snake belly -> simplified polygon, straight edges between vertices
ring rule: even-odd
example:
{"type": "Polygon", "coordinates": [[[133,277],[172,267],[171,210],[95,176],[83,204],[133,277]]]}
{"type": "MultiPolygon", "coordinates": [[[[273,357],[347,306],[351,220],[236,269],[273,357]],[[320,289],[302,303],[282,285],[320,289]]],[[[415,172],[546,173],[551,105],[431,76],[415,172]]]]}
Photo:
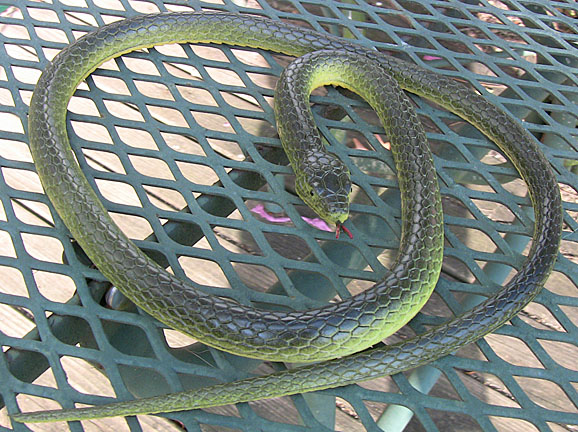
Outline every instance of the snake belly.
{"type": "MultiPolygon", "coordinates": [[[[73,158],[65,130],[66,103],[81,80],[105,60],[136,48],[174,42],[213,42],[261,48],[296,56],[319,50],[338,50],[363,56],[379,65],[380,69],[395,79],[401,88],[432,100],[470,122],[496,143],[514,164],[527,184],[534,208],[535,222],[532,246],[517,275],[505,286],[479,305],[442,325],[432,328],[416,338],[386,347],[381,346],[343,357],[270,375],[170,395],[87,408],[13,415],[12,420],[24,422],[70,420],[173,411],[241,402],[336,387],[403,371],[437,359],[493,331],[514,316],[537,295],[551,271],[557,255],[562,225],[561,199],[557,183],[549,164],[532,137],[518,122],[481,96],[454,80],[341,39],[287,24],[247,15],[203,13],[167,13],[135,17],[103,27],[81,39],[63,51],[45,71],[39,81],[31,103],[29,130],[33,157],[46,192],[72,233],[101,271],[139,306],[168,325],[195,336],[210,345],[246,356],[284,360],[291,358],[321,359],[320,352],[330,351],[329,358],[344,355],[343,345],[335,351],[322,342],[312,342],[311,326],[301,333],[302,342],[294,346],[281,338],[271,345],[262,342],[270,336],[252,339],[259,342],[243,351],[239,333],[213,329],[215,322],[203,323],[187,316],[175,319],[172,295],[214,311],[227,322],[247,326],[249,321],[259,323],[254,334],[265,333],[263,317],[270,313],[250,309],[228,300],[209,296],[160,269],[130,243],[109,218],[73,158]],[[85,239],[79,211],[90,216],[92,238],[85,239]],[[147,290],[131,284],[130,276],[146,274],[147,290]],[[115,248],[106,259],[90,250],[115,248]],[[74,209],[69,206],[79,198],[80,202],[74,209]]],[[[338,305],[287,315],[286,325],[305,316],[316,331],[323,328],[320,318],[330,320],[342,312],[345,333],[352,334],[372,320],[364,315],[370,309],[379,310],[377,298],[394,293],[395,300],[380,298],[396,308],[406,289],[421,291],[422,280],[408,288],[402,282],[419,274],[424,275],[429,290],[433,289],[441,259],[434,256],[441,245],[428,241],[415,248],[413,231],[405,231],[413,222],[404,221],[400,252],[391,273],[406,275],[396,281],[389,275],[369,290],[338,305]],[[406,258],[420,252],[432,268],[412,267],[406,258]],[[358,306],[364,313],[354,319],[351,314],[358,306]]],[[[401,211],[418,215],[419,204],[407,199],[401,211]]],[[[407,180],[411,185],[414,172],[397,168],[401,186],[407,180]]],[[[442,217],[433,211],[425,225],[438,225],[442,217]]],[[[358,351],[375,342],[348,345],[349,352],[358,351]]],[[[380,333],[367,330],[368,341],[382,340],[380,333]]],[[[418,188],[432,192],[429,181],[418,188]]],[[[425,176],[436,178],[432,172],[425,176]]]]}

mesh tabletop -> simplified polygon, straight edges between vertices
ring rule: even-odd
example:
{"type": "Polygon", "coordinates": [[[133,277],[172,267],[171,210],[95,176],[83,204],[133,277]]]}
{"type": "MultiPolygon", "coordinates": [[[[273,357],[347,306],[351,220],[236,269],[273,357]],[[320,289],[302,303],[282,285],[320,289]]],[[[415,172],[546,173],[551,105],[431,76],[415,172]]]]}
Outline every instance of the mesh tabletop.
{"type": "MultiPolygon", "coordinates": [[[[195,0],[0,0],[0,360],[1,430],[31,430],[296,431],[578,431],[578,107],[578,4],[571,0],[325,1],[195,0]],[[65,46],[96,27],[142,13],[206,9],[247,13],[285,21],[349,39],[462,81],[517,118],[540,143],[557,176],[563,198],[564,230],[558,261],[544,290],[515,318],[494,333],[430,365],[393,376],[321,392],[188,412],[35,426],[11,425],[7,413],[91,405],[169,393],[267,373],[295,366],[241,358],[212,349],[165,326],[132,305],[108,283],[77,246],[43,192],[28,147],[27,113],[32,92],[43,68],[65,46]]],[[[369,106],[353,94],[334,88],[319,89],[310,99],[317,124],[328,145],[351,168],[353,184],[351,228],[355,238],[336,237],[295,195],[292,172],[277,137],[272,105],[276,80],[291,58],[264,51],[228,46],[183,44],[137,51],[105,63],[80,85],[69,106],[68,131],[78,161],[115,222],[152,258],[175,274],[200,284],[206,292],[258,307],[279,310],[302,310],[354,295],[383,277],[396,255],[401,230],[400,195],[388,139],[369,106]]],[[[496,291],[518,271],[530,247],[534,216],[525,184],[499,149],[469,124],[426,100],[411,96],[433,149],[444,205],[445,243],[443,273],[428,304],[411,322],[384,343],[405,340],[470,308],[496,291]]]]}

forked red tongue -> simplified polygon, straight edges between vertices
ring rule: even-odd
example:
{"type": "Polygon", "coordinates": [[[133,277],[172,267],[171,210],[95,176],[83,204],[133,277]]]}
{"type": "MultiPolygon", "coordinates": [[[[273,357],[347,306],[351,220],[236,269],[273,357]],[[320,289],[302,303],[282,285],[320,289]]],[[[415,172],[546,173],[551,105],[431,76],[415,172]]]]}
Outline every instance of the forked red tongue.
{"type": "Polygon", "coordinates": [[[336,228],[336,239],[339,239],[341,231],[342,230],[348,235],[350,239],[353,239],[353,235],[349,229],[341,223],[337,223],[336,228]]]}

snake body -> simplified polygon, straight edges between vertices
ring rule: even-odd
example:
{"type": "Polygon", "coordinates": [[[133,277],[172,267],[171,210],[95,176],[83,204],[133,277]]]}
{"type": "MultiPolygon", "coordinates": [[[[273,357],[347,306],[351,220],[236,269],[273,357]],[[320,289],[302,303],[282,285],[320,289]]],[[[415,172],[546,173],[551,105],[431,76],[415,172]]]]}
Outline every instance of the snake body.
{"type": "MultiPolygon", "coordinates": [[[[90,33],[62,51],[41,75],[31,102],[29,124],[30,146],[44,189],[66,225],[99,270],[137,305],[166,324],[191,335],[212,346],[244,356],[281,361],[326,361],[279,373],[171,395],[88,408],[12,415],[13,420],[24,422],[69,420],[173,411],[227,404],[335,387],[402,371],[431,361],[481,337],[505,323],[537,295],[551,271],[557,254],[562,224],[559,188],[548,163],[531,136],[511,117],[479,95],[451,79],[338,38],[280,22],[240,14],[192,12],[145,15],[110,24],[90,33]],[[70,148],[65,125],[67,103],[79,83],[105,60],[138,48],[177,42],[223,43],[265,49],[298,57],[311,53],[303,62],[321,63],[321,73],[304,73],[309,82],[297,92],[307,95],[316,85],[328,83],[343,85],[360,93],[376,110],[392,138],[392,150],[398,171],[402,202],[403,229],[398,256],[389,274],[372,288],[346,301],[307,311],[284,313],[256,310],[227,299],[211,296],[165,271],[143,254],[114,224],[81,171],[70,148]],[[397,89],[396,81],[401,88],[432,100],[474,124],[506,153],[527,183],[535,214],[533,242],[528,257],[516,275],[504,288],[473,309],[413,339],[389,346],[357,352],[375,344],[410,320],[431,294],[441,269],[443,238],[440,198],[432,159],[425,143],[424,133],[409,103],[397,89]],[[353,66],[340,67],[342,57],[312,53],[321,50],[331,50],[351,59],[353,66]],[[393,107],[382,106],[383,94],[400,99],[393,107]],[[324,69],[340,71],[352,76],[342,82],[324,69]],[[407,127],[411,131],[406,138],[401,131],[407,127]]],[[[322,177],[340,170],[326,154],[317,154],[299,140],[289,145],[288,155],[299,176],[310,166],[305,160],[321,166],[322,177]]],[[[316,127],[304,129],[305,120],[280,113],[279,106],[293,103],[295,87],[282,91],[276,112],[281,136],[312,138],[316,127]]],[[[346,209],[329,207],[328,213],[339,223],[346,209]]],[[[296,102],[308,112],[308,102],[296,102]]],[[[345,182],[339,173],[336,181],[345,182]]]]}

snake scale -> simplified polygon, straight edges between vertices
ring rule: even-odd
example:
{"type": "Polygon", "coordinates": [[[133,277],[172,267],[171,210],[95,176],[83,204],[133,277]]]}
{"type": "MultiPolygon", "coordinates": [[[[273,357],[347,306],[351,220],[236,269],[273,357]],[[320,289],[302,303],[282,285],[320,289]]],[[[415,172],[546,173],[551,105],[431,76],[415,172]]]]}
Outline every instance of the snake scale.
{"type": "MultiPolygon", "coordinates": [[[[105,26],[79,39],[61,52],[44,71],[36,87],[30,106],[29,123],[30,148],[44,189],[69,230],[101,272],[139,307],[168,325],[193,336],[207,344],[243,356],[293,362],[322,362],[277,373],[180,393],[89,408],[12,414],[12,419],[19,422],[73,420],[193,409],[332,388],[399,372],[433,361],[483,336],[507,322],[537,295],[552,270],[558,252],[562,223],[561,200],[558,186],[549,164],[532,137],[518,122],[480,95],[452,79],[333,36],[254,16],[220,12],[181,12],[137,16],[105,26]],[[284,313],[259,310],[201,292],[193,283],[175,277],[149,259],[114,224],[78,166],[68,140],[65,124],[67,105],[78,84],[105,60],[139,48],[164,43],[220,43],[259,48],[298,57],[303,56],[303,68],[287,69],[283,82],[296,84],[281,91],[275,106],[280,136],[297,139],[286,148],[298,178],[314,165],[313,176],[323,176],[324,188],[306,181],[300,194],[314,196],[313,208],[340,225],[346,217],[347,207],[319,209],[318,194],[334,197],[343,193],[326,193],[338,183],[348,193],[345,169],[317,144],[305,145],[300,138],[319,140],[310,114],[283,114],[283,106],[294,102],[294,93],[307,95],[318,84],[339,84],[359,92],[377,112],[390,136],[402,194],[403,227],[398,256],[389,273],[371,289],[344,301],[313,310],[284,313]],[[535,222],[532,245],[525,262],[507,285],[471,310],[412,339],[392,345],[369,348],[406,323],[426,301],[435,286],[441,267],[443,240],[441,208],[437,178],[421,126],[407,99],[397,88],[396,81],[400,88],[432,100],[471,123],[497,144],[511,160],[527,184],[534,208],[535,222]],[[318,73],[311,68],[314,63],[322,63],[318,73]],[[343,66],[344,58],[350,58],[352,66],[343,66]],[[338,76],[342,72],[351,77],[342,81],[338,76]],[[384,98],[396,99],[389,107],[384,98]],[[321,50],[335,53],[327,55],[315,53],[321,50]]],[[[295,103],[308,112],[308,101],[295,103]]]]}

